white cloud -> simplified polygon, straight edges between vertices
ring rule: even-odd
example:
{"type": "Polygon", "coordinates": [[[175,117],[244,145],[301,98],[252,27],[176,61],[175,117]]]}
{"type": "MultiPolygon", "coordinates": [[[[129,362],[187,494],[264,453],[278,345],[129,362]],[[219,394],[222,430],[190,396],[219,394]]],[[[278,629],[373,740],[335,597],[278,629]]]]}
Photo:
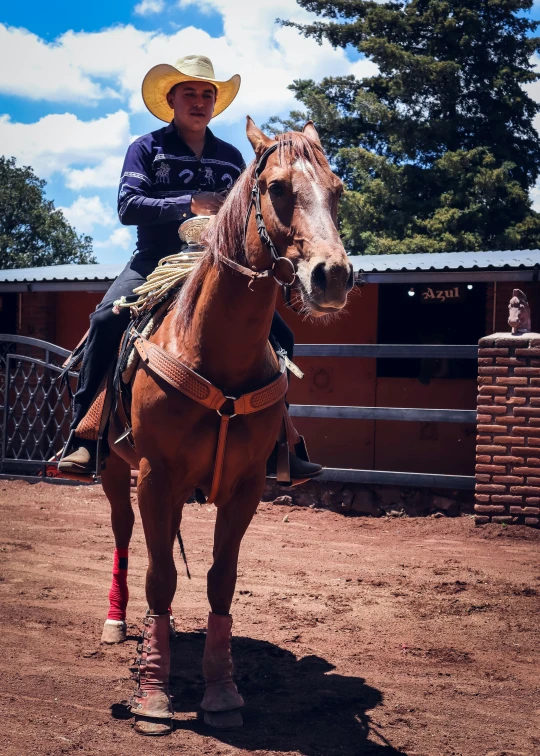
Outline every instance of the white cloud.
{"type": "Polygon", "coordinates": [[[110,245],[119,247],[122,249],[126,249],[133,246],[132,231],[126,227],[118,227],[112,234],[109,241],[110,245]]]}
{"type": "Polygon", "coordinates": [[[99,196],[87,197],[80,196],[75,200],[71,206],[58,208],[62,211],[69,222],[79,233],[91,234],[94,230],[96,226],[107,227],[112,227],[118,222],[116,216],[111,207],[104,204],[99,196]]]}
{"type": "Polygon", "coordinates": [[[81,169],[72,169],[65,171],[66,183],[67,187],[76,191],[91,187],[102,188],[117,187],[123,162],[123,157],[119,155],[105,158],[101,163],[94,167],[88,167],[81,169]]]}
{"type": "Polygon", "coordinates": [[[24,97],[34,100],[51,100],[59,102],[80,102],[92,104],[105,97],[118,97],[117,93],[98,82],[92,80],[90,72],[84,70],[60,37],[60,42],[50,44],[25,29],[13,28],[0,24],[0,48],[4,62],[0,69],[0,92],[24,97]]]}
{"type": "Polygon", "coordinates": [[[540,181],[529,191],[529,195],[532,201],[532,207],[536,212],[540,212],[540,181]]]}
{"type": "MultiPolygon", "coordinates": [[[[522,85],[529,96],[536,102],[540,102],[540,80],[529,84],[522,85]]],[[[532,207],[536,212],[540,212],[540,180],[536,185],[529,190],[529,195],[532,202],[532,207]]],[[[536,54],[531,57],[530,61],[537,73],[540,72],[540,57],[536,54]]],[[[533,124],[537,131],[540,132],[540,114],[537,114],[534,119],[533,124]]]]}
{"type": "MultiPolygon", "coordinates": [[[[218,118],[223,123],[235,122],[249,113],[260,121],[275,113],[283,113],[295,105],[294,97],[287,87],[295,77],[320,79],[324,75],[348,74],[371,75],[377,68],[366,60],[351,62],[342,49],[335,50],[325,41],[320,47],[314,40],[302,37],[296,30],[275,25],[276,16],[302,22],[313,19],[313,15],[300,8],[294,0],[259,0],[242,4],[235,0],[178,0],[179,12],[191,6],[208,11],[216,11],[222,15],[224,34],[214,38],[204,30],[193,27],[184,28],[170,34],[159,31],[141,31],[130,25],[113,27],[97,32],[67,32],[52,43],[47,43],[27,31],[0,26],[0,47],[3,34],[14,54],[4,56],[11,63],[0,72],[0,90],[25,97],[62,101],[91,102],[114,95],[122,98],[132,112],[145,112],[139,88],[145,73],[157,63],[173,62],[182,55],[197,53],[209,56],[214,62],[217,77],[225,79],[238,72],[242,77],[242,87],[233,105],[218,118]],[[11,70],[17,70],[15,82],[11,70]]],[[[163,0],[142,0],[141,5],[159,4],[163,0]]]]}
{"type": "Polygon", "coordinates": [[[119,249],[126,250],[134,247],[134,241],[132,231],[126,227],[120,226],[114,230],[108,239],[103,241],[94,241],[94,247],[97,249],[105,250],[112,252],[119,249]]]}
{"type": "Polygon", "coordinates": [[[134,247],[134,230],[130,228],[119,225],[115,208],[103,201],[98,195],[90,197],[79,196],[70,206],[60,208],[69,222],[78,232],[94,236],[96,231],[99,236],[100,229],[107,229],[108,237],[104,239],[94,239],[93,243],[96,250],[101,250],[107,253],[122,250],[127,250],[134,247]]]}
{"type": "MultiPolygon", "coordinates": [[[[57,171],[67,172],[70,167],[78,164],[95,165],[114,155],[123,155],[130,140],[129,117],[123,110],[91,121],[80,121],[75,115],[69,113],[49,115],[42,118],[37,122],[29,124],[12,122],[8,115],[0,116],[0,148],[3,154],[16,157],[22,164],[31,164],[38,176],[46,178],[57,171]]],[[[103,181],[105,172],[112,169],[109,162],[97,172],[103,181]]],[[[71,179],[74,183],[89,180],[88,175],[83,176],[77,175],[71,179]]],[[[81,187],[89,184],[80,183],[81,187]]]]}
{"type": "Polygon", "coordinates": [[[144,16],[162,12],[165,8],[165,4],[164,0],[141,0],[134,8],[134,12],[139,15],[144,16]]]}

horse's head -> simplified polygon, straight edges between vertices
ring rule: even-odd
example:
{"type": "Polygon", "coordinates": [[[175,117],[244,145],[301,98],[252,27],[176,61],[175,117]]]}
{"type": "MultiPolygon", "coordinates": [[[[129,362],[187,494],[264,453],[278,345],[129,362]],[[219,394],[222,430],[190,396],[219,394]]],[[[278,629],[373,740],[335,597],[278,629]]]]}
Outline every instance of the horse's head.
{"type": "Polygon", "coordinates": [[[514,289],[512,298],[509,303],[509,313],[508,324],[510,325],[513,334],[517,333],[530,332],[531,328],[531,318],[530,309],[526,295],[520,289],[514,289]]]}
{"type": "MultiPolygon", "coordinates": [[[[307,123],[302,133],[294,132],[281,135],[276,140],[268,138],[248,116],[247,125],[247,136],[255,151],[257,164],[272,146],[278,146],[261,164],[258,178],[262,216],[269,235],[279,255],[288,258],[294,268],[301,298],[307,311],[316,316],[336,313],[344,307],[348,294],[354,283],[353,267],[347,257],[336,227],[338,201],[343,189],[342,182],[332,171],[325,156],[316,130],[311,121],[307,123]]],[[[247,249],[259,249],[259,259],[249,261],[257,267],[262,267],[264,257],[269,251],[261,249],[256,224],[252,219],[247,230],[247,249]]]]}

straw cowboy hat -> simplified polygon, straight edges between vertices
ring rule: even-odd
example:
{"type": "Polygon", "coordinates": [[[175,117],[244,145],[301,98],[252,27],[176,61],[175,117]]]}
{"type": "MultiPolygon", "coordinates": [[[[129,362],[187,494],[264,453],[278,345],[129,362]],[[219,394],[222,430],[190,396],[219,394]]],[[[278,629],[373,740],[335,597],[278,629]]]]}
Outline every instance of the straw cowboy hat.
{"type": "Polygon", "coordinates": [[[211,83],[217,90],[216,100],[213,115],[215,117],[225,110],[233,101],[239,90],[241,78],[237,73],[225,82],[216,80],[212,63],[208,57],[196,55],[190,55],[177,60],[174,65],[160,64],[153,67],[146,75],[142,84],[142,97],[149,111],[158,118],[168,123],[172,120],[173,112],[167,102],[167,95],[173,87],[177,84],[189,81],[205,81],[211,83]]]}

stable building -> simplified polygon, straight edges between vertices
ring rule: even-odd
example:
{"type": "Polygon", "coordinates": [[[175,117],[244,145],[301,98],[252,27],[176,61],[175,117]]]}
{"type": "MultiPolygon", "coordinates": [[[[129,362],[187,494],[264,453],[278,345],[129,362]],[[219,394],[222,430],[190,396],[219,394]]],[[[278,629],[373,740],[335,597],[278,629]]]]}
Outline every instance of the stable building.
{"type": "MultiPolygon", "coordinates": [[[[306,376],[301,380],[292,378],[289,396],[295,420],[300,431],[306,436],[312,457],[330,468],[473,476],[475,461],[475,412],[477,388],[477,345],[480,338],[497,331],[507,331],[508,303],[514,287],[524,291],[532,306],[532,331],[540,331],[539,282],[540,250],[524,251],[359,256],[351,257],[357,279],[345,313],[327,322],[306,319],[287,307],[280,296],[278,308],[294,332],[297,344],[296,361],[306,376]]],[[[93,265],[66,265],[0,271],[0,334],[15,334],[40,339],[72,350],[88,327],[88,317],[124,265],[101,264],[93,265]]]]}

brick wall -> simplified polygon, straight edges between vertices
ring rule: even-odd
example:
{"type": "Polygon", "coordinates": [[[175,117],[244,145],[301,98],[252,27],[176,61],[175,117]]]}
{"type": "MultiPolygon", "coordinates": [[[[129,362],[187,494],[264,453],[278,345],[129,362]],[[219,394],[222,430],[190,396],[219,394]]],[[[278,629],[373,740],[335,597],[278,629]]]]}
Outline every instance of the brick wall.
{"type": "Polygon", "coordinates": [[[475,511],[477,524],[493,522],[536,526],[540,525],[540,334],[534,333],[513,336],[508,333],[497,333],[480,339],[478,378],[479,389],[477,412],[476,498],[475,511]]]}

